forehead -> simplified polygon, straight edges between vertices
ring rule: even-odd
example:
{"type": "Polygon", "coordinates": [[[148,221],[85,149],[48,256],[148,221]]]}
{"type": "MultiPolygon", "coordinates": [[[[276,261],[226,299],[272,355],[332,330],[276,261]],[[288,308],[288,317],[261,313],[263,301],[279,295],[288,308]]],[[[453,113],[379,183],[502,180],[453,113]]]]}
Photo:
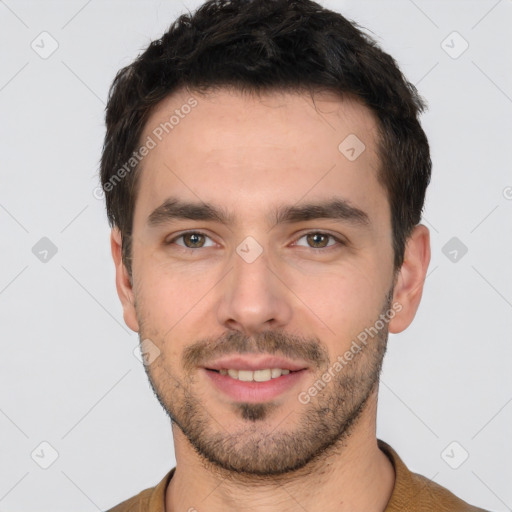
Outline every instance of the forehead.
{"type": "Polygon", "coordinates": [[[205,94],[180,90],[162,101],[155,109],[146,124],[141,139],[142,144],[152,139],[152,148],[141,162],[135,221],[139,215],[149,215],[151,207],[156,207],[171,195],[193,200],[200,200],[254,213],[265,205],[299,202],[302,198],[310,200],[337,195],[358,205],[375,209],[378,202],[386,201],[385,193],[377,180],[379,161],[377,150],[377,123],[372,112],[355,99],[343,98],[331,93],[316,94],[313,98],[307,93],[274,92],[257,95],[224,89],[205,94]]]}

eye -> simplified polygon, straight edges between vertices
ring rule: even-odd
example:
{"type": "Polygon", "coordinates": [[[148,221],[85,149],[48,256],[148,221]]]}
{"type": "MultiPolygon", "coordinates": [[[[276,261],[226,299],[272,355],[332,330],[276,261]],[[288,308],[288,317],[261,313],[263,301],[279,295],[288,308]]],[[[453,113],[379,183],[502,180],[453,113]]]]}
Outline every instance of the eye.
{"type": "Polygon", "coordinates": [[[316,249],[320,249],[333,246],[337,244],[343,245],[342,241],[330,234],[322,232],[311,232],[304,235],[298,239],[295,245],[304,246],[310,248],[316,249]],[[306,243],[301,243],[299,242],[305,238],[306,243]]]}
{"type": "Polygon", "coordinates": [[[182,233],[182,234],[168,241],[167,245],[171,244],[175,244],[189,249],[197,249],[205,247],[210,247],[215,245],[213,241],[205,234],[200,232],[191,231],[191,232],[182,233]],[[210,240],[211,243],[207,245],[207,240],[210,240]]]}
{"type": "MultiPolygon", "coordinates": [[[[208,247],[213,247],[215,244],[209,236],[201,232],[193,231],[189,231],[181,234],[166,242],[167,246],[173,244],[189,249],[198,249],[208,247]]],[[[344,244],[340,239],[328,233],[320,232],[311,232],[305,234],[298,239],[294,245],[301,246],[313,249],[322,249],[344,244]]]]}

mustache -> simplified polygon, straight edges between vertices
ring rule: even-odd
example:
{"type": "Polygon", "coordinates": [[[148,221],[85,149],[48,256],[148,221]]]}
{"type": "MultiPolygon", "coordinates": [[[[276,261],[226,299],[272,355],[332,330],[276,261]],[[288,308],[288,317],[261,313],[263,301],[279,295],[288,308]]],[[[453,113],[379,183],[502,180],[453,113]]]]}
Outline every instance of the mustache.
{"type": "Polygon", "coordinates": [[[182,356],[182,366],[188,372],[198,366],[203,366],[214,359],[227,354],[249,354],[264,353],[272,355],[277,355],[292,359],[301,359],[320,369],[329,365],[329,357],[327,351],[318,338],[308,338],[301,336],[289,334],[279,331],[273,331],[267,330],[252,336],[247,336],[239,331],[231,331],[216,338],[207,338],[196,342],[184,349],[182,356]]]}

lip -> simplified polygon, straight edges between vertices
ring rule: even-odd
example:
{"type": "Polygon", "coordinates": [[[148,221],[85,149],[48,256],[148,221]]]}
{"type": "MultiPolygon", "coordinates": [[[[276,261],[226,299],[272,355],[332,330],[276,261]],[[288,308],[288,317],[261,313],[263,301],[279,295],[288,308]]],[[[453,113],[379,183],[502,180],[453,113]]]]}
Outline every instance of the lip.
{"type": "MultiPolygon", "coordinates": [[[[200,369],[205,373],[207,378],[214,386],[217,390],[226,395],[231,399],[238,402],[259,403],[269,401],[288,391],[299,383],[308,372],[306,369],[292,370],[289,374],[278,377],[265,382],[257,382],[253,381],[249,382],[242,381],[232,378],[228,375],[223,375],[211,369],[204,368],[200,369]]],[[[273,368],[279,368],[282,367],[278,365],[273,368]]],[[[239,369],[249,369],[246,367],[239,369]]]]}
{"type": "Polygon", "coordinates": [[[292,372],[307,369],[307,365],[299,361],[292,361],[281,357],[269,356],[259,356],[255,354],[249,357],[245,356],[228,356],[218,359],[203,366],[207,370],[233,369],[240,370],[248,370],[252,371],[277,368],[290,370],[292,372]]]}

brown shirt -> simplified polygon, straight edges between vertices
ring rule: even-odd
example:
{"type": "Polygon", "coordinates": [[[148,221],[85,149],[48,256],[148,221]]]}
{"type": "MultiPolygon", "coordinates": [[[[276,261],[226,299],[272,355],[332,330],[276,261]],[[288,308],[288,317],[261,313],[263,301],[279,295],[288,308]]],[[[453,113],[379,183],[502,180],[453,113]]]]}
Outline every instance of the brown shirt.
{"type": "MultiPolygon", "coordinates": [[[[446,489],[426,478],[410,471],[392,448],[383,441],[378,440],[379,447],[388,457],[394,466],[396,478],[394,488],[390,499],[384,512],[486,512],[485,510],[471,506],[457,497],[446,489]]],[[[173,468],[156,487],[148,489],[109,510],[108,512],[165,512],[165,492],[168,484],[173,475],[175,468],[173,468]]]]}

